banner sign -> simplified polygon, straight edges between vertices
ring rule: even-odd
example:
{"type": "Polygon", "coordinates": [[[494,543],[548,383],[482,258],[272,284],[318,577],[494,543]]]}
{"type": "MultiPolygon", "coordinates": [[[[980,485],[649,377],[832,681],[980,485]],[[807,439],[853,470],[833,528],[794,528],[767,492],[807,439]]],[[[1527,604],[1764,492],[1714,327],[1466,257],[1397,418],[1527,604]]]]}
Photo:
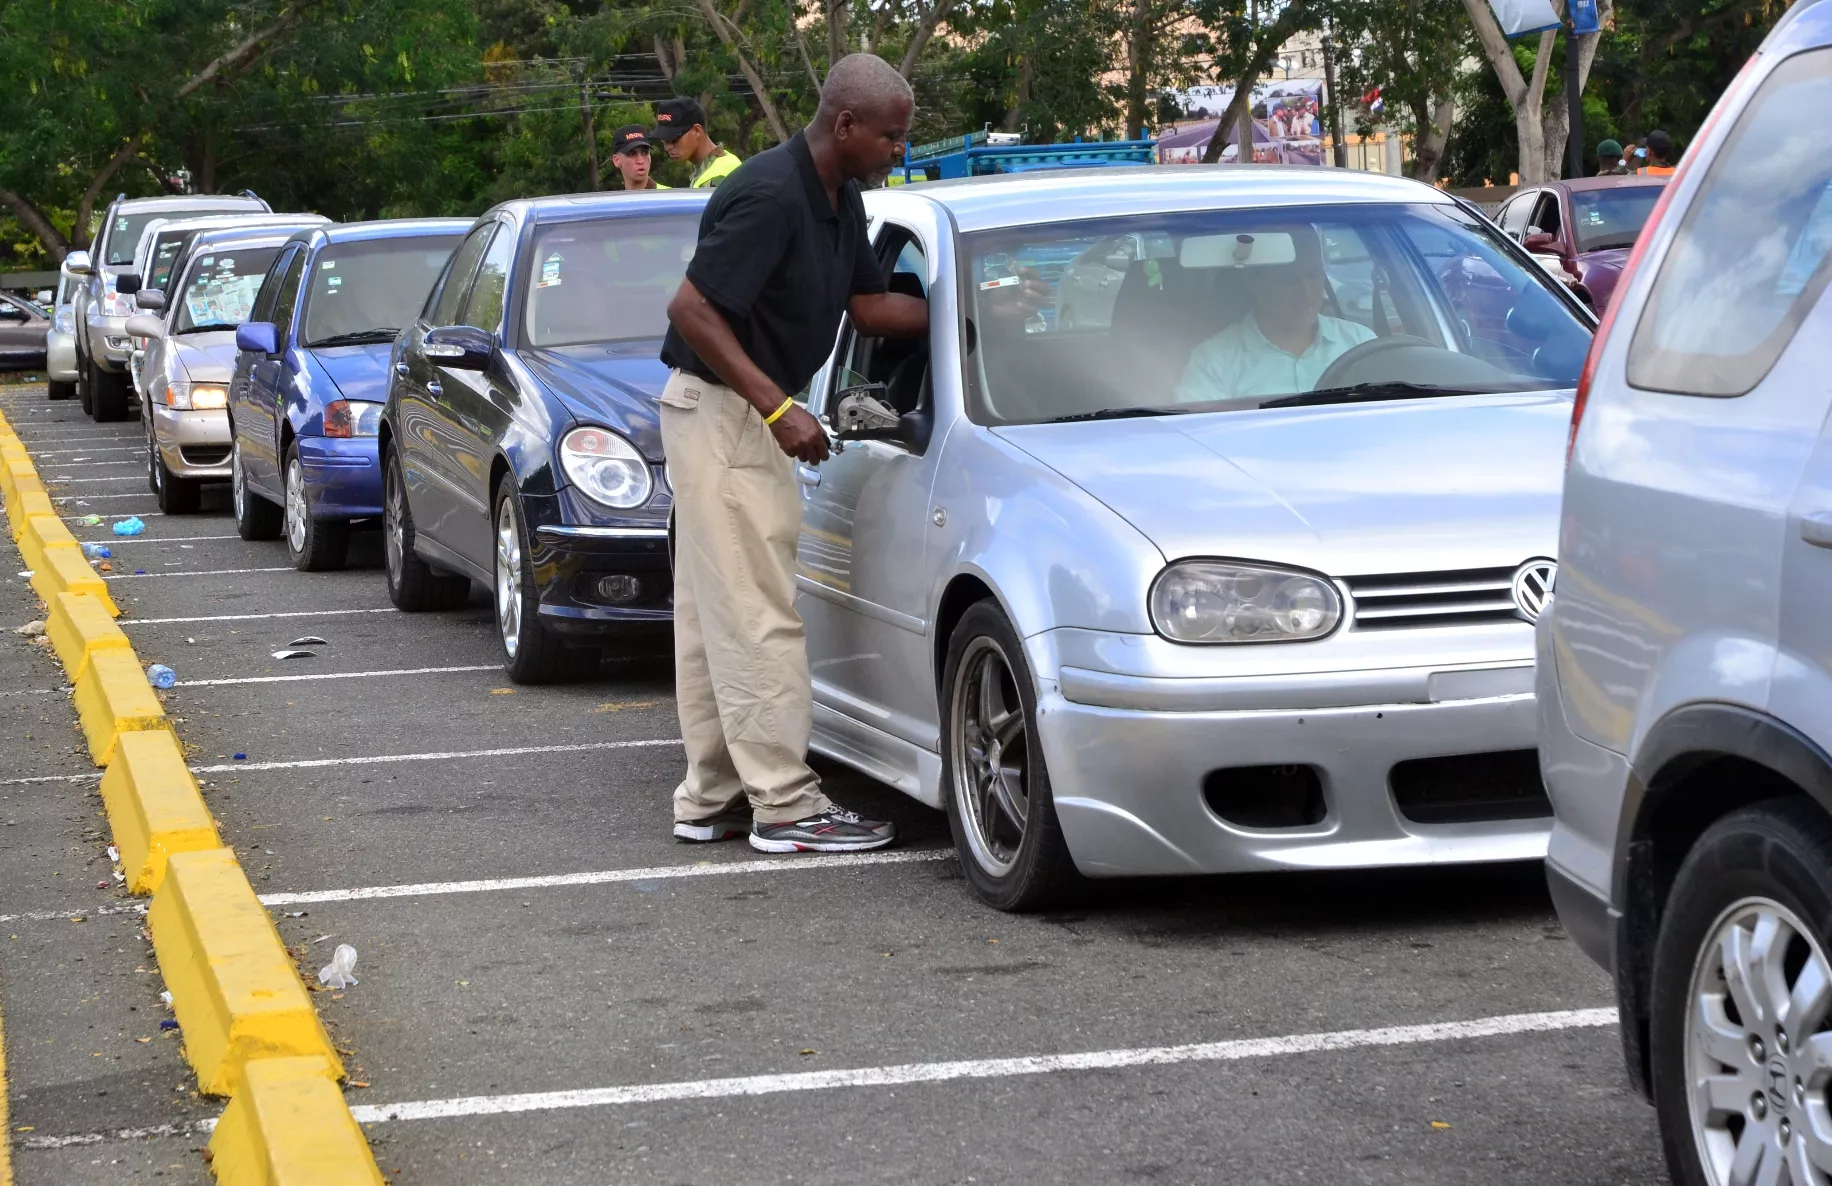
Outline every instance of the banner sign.
{"type": "Polygon", "coordinates": [[[1563,23],[1549,0],[1488,0],[1504,35],[1512,38],[1559,28],[1563,23]]]}
{"type": "Polygon", "coordinates": [[[1577,35],[1595,34],[1600,32],[1600,25],[1597,0],[1570,0],[1570,10],[1572,22],[1572,32],[1577,35]]]}

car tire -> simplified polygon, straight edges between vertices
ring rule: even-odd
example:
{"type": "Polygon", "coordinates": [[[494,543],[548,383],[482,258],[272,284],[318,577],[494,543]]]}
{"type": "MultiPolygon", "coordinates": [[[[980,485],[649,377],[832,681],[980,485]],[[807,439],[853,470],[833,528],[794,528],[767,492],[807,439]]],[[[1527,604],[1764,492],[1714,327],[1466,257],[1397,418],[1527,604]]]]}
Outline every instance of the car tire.
{"type": "Polygon", "coordinates": [[[404,613],[455,609],[463,605],[469,596],[470,584],[468,578],[439,570],[417,555],[414,549],[415,530],[401,466],[394,450],[388,450],[384,456],[384,535],[385,575],[388,594],[393,605],[404,613]]]}
{"type": "Polygon", "coordinates": [[[346,564],[352,528],[347,520],[313,518],[309,492],[305,485],[296,442],[288,444],[284,460],[285,499],[282,536],[292,563],[298,571],[324,571],[341,569],[346,564]]]}
{"type": "Polygon", "coordinates": [[[156,497],[160,511],[169,515],[197,513],[200,504],[201,482],[172,474],[164,461],[153,436],[149,414],[147,433],[149,484],[156,497]]]}
{"type": "Polygon", "coordinates": [[[1804,796],[1769,801],[1733,812],[1711,826],[1686,855],[1667,899],[1656,942],[1651,985],[1650,1075],[1666,1159],[1675,1186],[1727,1186],[1735,1160],[1751,1181],[1776,1181],[1785,1165],[1797,1182],[1822,1180],[1809,1166],[1825,1163],[1832,1141],[1821,1141],[1809,1114],[1825,1109],[1829,1084],[1812,1073],[1816,1053],[1826,1042],[1832,997],[1832,821],[1814,802],[1804,796]]]}
{"type": "Polygon", "coordinates": [[[88,410],[93,421],[99,423],[120,421],[126,418],[129,406],[129,387],[126,375],[111,374],[92,361],[88,365],[88,384],[90,391],[88,410]]]}
{"type": "Polygon", "coordinates": [[[232,506],[238,532],[242,539],[250,541],[264,541],[279,538],[282,526],[282,513],[280,508],[247,487],[239,439],[232,424],[231,475],[232,506]]]}
{"type": "Polygon", "coordinates": [[[951,832],[967,881],[980,900],[1002,911],[1023,912],[1055,907],[1080,895],[1087,885],[1075,867],[1057,818],[1046,762],[1036,727],[1038,716],[1034,682],[1020,640],[996,602],[986,599],[968,608],[950,636],[941,685],[942,790],[951,832]]]}
{"type": "Polygon", "coordinates": [[[85,415],[90,415],[93,403],[93,395],[88,358],[79,351],[77,359],[77,374],[76,389],[80,408],[85,415]]]}
{"type": "Polygon", "coordinates": [[[505,670],[511,681],[520,684],[546,684],[582,678],[596,670],[602,656],[596,648],[569,647],[564,639],[546,627],[539,617],[539,598],[530,554],[529,535],[521,509],[519,493],[512,478],[506,478],[498,485],[492,521],[493,603],[505,670]]]}
{"type": "Polygon", "coordinates": [[[71,399],[76,393],[76,384],[72,381],[66,381],[50,380],[48,384],[47,396],[49,400],[62,401],[71,399]]]}

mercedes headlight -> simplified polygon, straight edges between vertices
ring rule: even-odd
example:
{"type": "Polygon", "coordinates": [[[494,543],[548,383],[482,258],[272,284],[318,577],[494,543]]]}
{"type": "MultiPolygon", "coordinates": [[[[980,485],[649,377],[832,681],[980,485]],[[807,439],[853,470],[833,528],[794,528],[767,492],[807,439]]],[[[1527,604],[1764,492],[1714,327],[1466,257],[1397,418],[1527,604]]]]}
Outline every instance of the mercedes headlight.
{"type": "Polygon", "coordinates": [[[648,462],[627,439],[607,429],[582,426],[571,431],[560,441],[559,454],[562,468],[568,479],[593,501],[611,508],[628,509],[642,505],[651,496],[652,478],[648,462]]]}
{"type": "Polygon", "coordinates": [[[1335,629],[1342,616],[1342,600],[1333,585],[1323,578],[1300,572],[1257,564],[1212,560],[1188,560],[1171,565],[1157,578],[1149,597],[1150,614],[1155,628],[1166,638],[1176,642],[1212,644],[1294,641],[1323,637],[1335,629]]]}

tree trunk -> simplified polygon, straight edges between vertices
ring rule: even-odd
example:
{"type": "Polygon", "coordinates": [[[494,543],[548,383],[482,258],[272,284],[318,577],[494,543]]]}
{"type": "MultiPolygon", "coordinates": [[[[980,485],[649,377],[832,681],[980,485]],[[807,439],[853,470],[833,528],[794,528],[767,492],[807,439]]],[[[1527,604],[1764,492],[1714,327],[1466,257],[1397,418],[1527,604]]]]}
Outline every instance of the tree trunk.
{"type": "MultiPolygon", "coordinates": [[[[23,227],[37,237],[55,263],[61,265],[70,250],[70,242],[58,232],[49,218],[31,202],[13,191],[0,189],[0,204],[11,211],[23,227]]],[[[73,234],[81,234],[80,224],[73,230],[73,234]]]]}
{"type": "Polygon", "coordinates": [[[127,164],[137,156],[143,135],[137,133],[126,142],[95,176],[79,201],[73,222],[72,237],[79,239],[83,235],[93,216],[94,207],[101,193],[115,175],[127,164]]]}
{"type": "Polygon", "coordinates": [[[1034,54],[1028,50],[1020,55],[1018,79],[1015,101],[1007,110],[1001,125],[1001,130],[1007,132],[1019,132],[1025,107],[1029,104],[1034,68],[1034,54]]]}
{"type": "Polygon", "coordinates": [[[667,41],[661,35],[656,35],[653,40],[654,54],[659,68],[665,79],[671,82],[679,71],[679,62],[673,58],[667,41]]]}
{"type": "Polygon", "coordinates": [[[1415,135],[1413,178],[1432,184],[1437,180],[1437,172],[1455,118],[1455,103],[1452,95],[1446,94],[1438,98],[1428,117],[1421,110],[1416,113],[1420,118],[1415,121],[1418,130],[1415,135]]]}
{"type": "Polygon", "coordinates": [[[601,189],[600,169],[596,143],[594,114],[591,108],[587,81],[582,80],[579,89],[579,97],[585,143],[588,181],[589,191],[597,191],[601,189]]]}
{"type": "Polygon", "coordinates": [[[928,10],[924,12],[913,31],[898,69],[900,74],[907,80],[911,75],[923,50],[932,38],[940,23],[954,7],[955,0],[933,0],[928,10]]]}
{"type": "MultiPolygon", "coordinates": [[[[1561,176],[1568,126],[1568,112],[1563,103],[1555,103],[1549,112],[1545,105],[1545,88],[1557,35],[1551,30],[1541,33],[1532,79],[1524,79],[1507,40],[1488,5],[1488,0],[1463,0],[1483,48],[1515,116],[1519,145],[1517,173],[1520,185],[1534,184],[1561,176]]],[[[1598,35],[1592,34],[1579,38],[1579,91],[1583,89],[1595,56],[1598,35]]],[[[1612,0],[1598,0],[1599,20],[1606,25],[1613,9],[1612,0]]]]}
{"type": "Polygon", "coordinates": [[[896,9],[901,6],[889,0],[885,0],[874,14],[869,33],[862,35],[862,52],[877,54],[879,45],[896,9]]]}
{"type": "Polygon", "coordinates": [[[1127,46],[1126,139],[1141,140],[1148,117],[1148,78],[1156,32],[1153,0],[1134,0],[1127,46]]]}
{"type": "Polygon", "coordinates": [[[201,137],[203,147],[201,165],[197,180],[197,191],[202,194],[212,194],[216,192],[216,179],[217,165],[216,140],[213,130],[207,127],[202,130],[201,137]]]}
{"type": "Polygon", "coordinates": [[[812,60],[811,54],[803,31],[798,21],[792,19],[790,25],[793,37],[800,57],[818,98],[823,89],[823,81],[812,60]]]}
{"type": "MultiPolygon", "coordinates": [[[[1249,42],[1252,48],[1241,74],[1243,85],[1237,86],[1234,98],[1218,124],[1215,133],[1203,154],[1202,163],[1219,163],[1225,144],[1230,126],[1247,126],[1240,121],[1251,119],[1251,82],[1266,74],[1270,63],[1278,50],[1309,17],[1306,0],[1290,0],[1274,23],[1249,42]]],[[[1251,160],[1252,138],[1247,135],[1237,155],[1237,160],[1251,160]]],[[[1472,0],[1477,4],[1487,0],[1472,0]]]]}
{"type": "Polygon", "coordinates": [[[178,88],[173,97],[183,99],[222,73],[232,77],[244,72],[265,53],[271,40],[292,30],[310,10],[318,6],[324,0],[298,0],[284,9],[274,22],[251,35],[209,63],[178,88]]]}
{"type": "Polygon", "coordinates": [[[850,0],[823,0],[828,38],[828,70],[848,53],[848,40],[850,9],[850,0]]]}
{"type": "Polygon", "coordinates": [[[778,143],[786,142],[790,138],[790,134],[760,75],[748,56],[738,44],[728,21],[719,14],[712,0],[698,0],[700,8],[713,27],[720,40],[734,56],[762,111],[778,143]]]}

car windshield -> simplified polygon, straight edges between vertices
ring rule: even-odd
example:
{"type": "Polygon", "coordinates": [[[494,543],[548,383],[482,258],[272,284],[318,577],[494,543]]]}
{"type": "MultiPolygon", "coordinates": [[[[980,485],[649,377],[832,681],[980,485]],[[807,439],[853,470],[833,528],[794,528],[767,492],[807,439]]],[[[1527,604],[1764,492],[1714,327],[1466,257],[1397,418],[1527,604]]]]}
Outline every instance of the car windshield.
{"type": "Polygon", "coordinates": [[[461,236],[454,233],[337,243],[327,246],[314,261],[306,297],[303,340],[310,347],[391,342],[402,326],[411,324],[461,236]]]}
{"type": "Polygon", "coordinates": [[[976,344],[966,362],[978,420],[1014,423],[1436,395],[1568,388],[1575,384],[1592,336],[1590,328],[1542,270],[1517,262],[1491,225],[1451,205],[1365,204],[1290,210],[1218,210],[998,229],[967,236],[968,304],[976,344]]]}
{"type": "Polygon", "coordinates": [[[279,246],[222,251],[204,251],[189,268],[173,325],[173,332],[179,334],[232,329],[248,319],[253,300],[269,267],[279,250],[279,246]]]}
{"type": "Polygon", "coordinates": [[[1644,185],[1577,191],[1569,194],[1577,250],[1583,252],[1631,247],[1660,197],[1663,186],[1644,185]]]}
{"type": "Polygon", "coordinates": [[[163,210],[151,212],[118,214],[109,230],[105,262],[109,265],[124,265],[133,263],[134,255],[143,231],[155,219],[175,220],[227,213],[220,210],[163,210]]]}
{"type": "Polygon", "coordinates": [[[164,290],[169,282],[171,270],[183,247],[193,232],[179,231],[175,232],[162,232],[156,239],[147,276],[143,278],[143,287],[164,290]]]}
{"type": "Polygon", "coordinates": [[[697,241],[699,216],[694,214],[659,217],[628,217],[554,224],[538,228],[525,272],[525,341],[530,347],[552,347],[604,342],[660,339],[667,329],[666,305],[680,285],[697,241]]]}

